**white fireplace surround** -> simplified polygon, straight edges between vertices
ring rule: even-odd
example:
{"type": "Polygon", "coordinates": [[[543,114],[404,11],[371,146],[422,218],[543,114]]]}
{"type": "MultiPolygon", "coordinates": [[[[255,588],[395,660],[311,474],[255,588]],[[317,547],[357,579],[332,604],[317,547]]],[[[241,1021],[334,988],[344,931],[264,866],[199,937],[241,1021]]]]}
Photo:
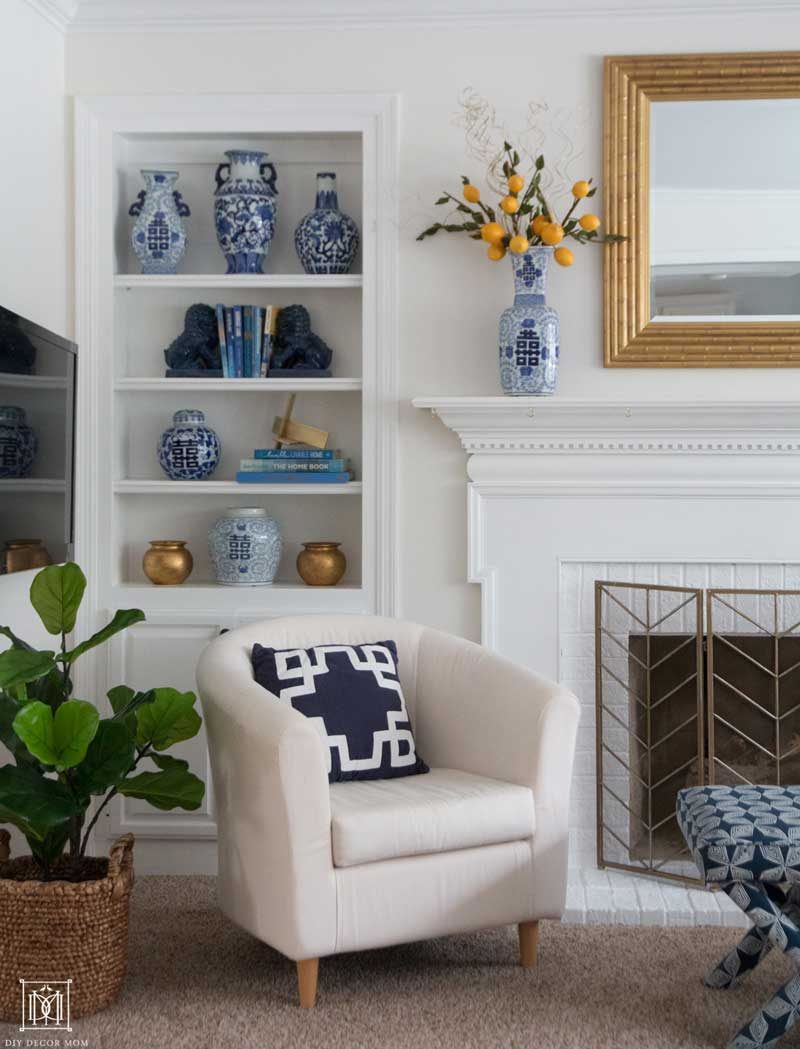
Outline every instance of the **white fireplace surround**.
{"type": "Polygon", "coordinates": [[[468,578],[482,587],[482,639],[485,644],[545,675],[562,680],[577,693],[583,705],[571,809],[571,865],[567,916],[570,920],[670,924],[743,924],[742,916],[723,895],[597,869],[594,859],[594,702],[590,593],[596,577],[675,584],[800,587],[800,405],[794,403],[710,402],[601,402],[592,400],[489,397],[419,397],[413,405],[433,411],[460,438],[467,455],[468,578]]]}

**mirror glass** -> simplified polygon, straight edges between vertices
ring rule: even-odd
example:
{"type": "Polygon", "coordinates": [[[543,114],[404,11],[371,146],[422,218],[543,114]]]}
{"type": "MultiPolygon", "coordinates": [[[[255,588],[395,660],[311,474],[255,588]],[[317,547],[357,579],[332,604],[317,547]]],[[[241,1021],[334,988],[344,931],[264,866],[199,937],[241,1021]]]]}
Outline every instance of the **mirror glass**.
{"type": "Polygon", "coordinates": [[[650,177],[650,288],[652,317],[660,319],[740,318],[800,320],[800,99],[668,102],[654,101],[651,106],[650,177]]]}

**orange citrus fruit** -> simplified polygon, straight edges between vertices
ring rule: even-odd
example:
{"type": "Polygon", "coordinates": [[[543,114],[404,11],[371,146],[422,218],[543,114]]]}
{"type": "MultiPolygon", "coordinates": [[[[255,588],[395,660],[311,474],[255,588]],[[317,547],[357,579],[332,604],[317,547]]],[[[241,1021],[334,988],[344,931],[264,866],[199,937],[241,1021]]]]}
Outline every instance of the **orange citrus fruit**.
{"type": "Polygon", "coordinates": [[[561,225],[557,223],[549,222],[544,225],[539,234],[543,242],[548,245],[557,245],[564,237],[564,231],[561,225]]]}
{"type": "Polygon", "coordinates": [[[498,261],[504,258],[507,250],[500,244],[491,244],[487,250],[487,255],[490,260],[494,261],[498,261]]]}
{"type": "Polygon", "coordinates": [[[515,173],[510,176],[508,180],[508,188],[511,193],[518,193],[524,188],[524,178],[520,175],[515,173]]]}
{"type": "Polygon", "coordinates": [[[517,212],[520,206],[517,196],[509,195],[500,200],[500,208],[507,214],[513,214],[517,212]]]}
{"type": "Polygon", "coordinates": [[[558,247],[554,252],[554,258],[561,266],[568,267],[572,265],[574,261],[574,255],[572,251],[565,247],[558,247]]]}
{"type": "Polygon", "coordinates": [[[531,224],[532,230],[535,235],[539,236],[544,226],[548,224],[548,219],[542,214],[536,215],[531,224]]]}
{"type": "Polygon", "coordinates": [[[573,196],[579,199],[585,198],[589,193],[591,189],[590,183],[585,180],[580,180],[575,183],[572,188],[572,192],[573,196]]]}
{"type": "Polygon", "coordinates": [[[529,242],[527,238],[522,235],[518,234],[510,238],[509,249],[516,254],[522,254],[529,249],[529,242]]]}
{"type": "Polygon", "coordinates": [[[484,240],[491,244],[498,244],[506,234],[503,228],[498,222],[490,222],[485,224],[481,228],[481,235],[484,240]]]}
{"type": "Polygon", "coordinates": [[[463,188],[463,197],[470,203],[475,203],[479,201],[480,197],[480,190],[475,186],[471,184],[466,184],[463,188]]]}
{"type": "Polygon", "coordinates": [[[585,231],[595,231],[600,225],[600,218],[594,214],[588,213],[580,217],[579,224],[585,231]]]}

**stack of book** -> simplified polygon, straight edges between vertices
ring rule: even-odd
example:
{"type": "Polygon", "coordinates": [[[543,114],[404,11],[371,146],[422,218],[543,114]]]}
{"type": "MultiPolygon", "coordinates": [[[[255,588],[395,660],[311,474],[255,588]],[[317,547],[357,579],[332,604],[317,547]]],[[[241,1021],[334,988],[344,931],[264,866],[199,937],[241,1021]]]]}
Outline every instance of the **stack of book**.
{"type": "Polygon", "coordinates": [[[223,378],[267,378],[273,351],[279,306],[262,307],[249,305],[228,307],[217,303],[216,308],[223,378]]]}
{"type": "Polygon", "coordinates": [[[349,461],[343,458],[340,450],[289,447],[272,449],[255,449],[253,458],[245,458],[240,461],[240,469],[235,476],[238,483],[329,483],[340,484],[352,481],[352,474],[349,469],[349,461]]]}

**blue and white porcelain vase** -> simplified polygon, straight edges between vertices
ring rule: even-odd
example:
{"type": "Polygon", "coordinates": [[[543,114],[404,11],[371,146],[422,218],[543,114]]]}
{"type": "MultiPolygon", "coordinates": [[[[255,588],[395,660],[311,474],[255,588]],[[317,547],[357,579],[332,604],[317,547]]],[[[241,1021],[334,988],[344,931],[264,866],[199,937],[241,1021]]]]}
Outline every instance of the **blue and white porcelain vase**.
{"type": "Polygon", "coordinates": [[[182,219],[190,215],[190,210],[178,191],[173,188],[179,174],[175,171],[153,170],[141,170],[145,186],[129,209],[129,215],[136,217],[132,232],[132,247],[141,264],[143,274],[175,274],[186,250],[186,233],[182,219]]]}
{"type": "Polygon", "coordinates": [[[545,289],[547,268],[553,249],[549,247],[533,247],[523,254],[511,256],[515,286],[514,304],[501,313],[499,337],[499,361],[501,386],[505,394],[515,396],[547,396],[555,393],[559,355],[559,320],[557,312],[545,303],[545,289]]]}
{"type": "Polygon", "coordinates": [[[37,449],[37,438],[32,428],[27,424],[25,412],[22,408],[15,406],[0,406],[0,478],[22,478],[28,476],[33,465],[37,449]]]}
{"type": "Polygon", "coordinates": [[[220,519],[215,522],[209,533],[209,549],[217,580],[220,584],[240,586],[270,585],[274,580],[282,553],[282,537],[276,521],[262,508],[244,507],[233,507],[228,509],[220,519]]]}
{"type": "Polygon", "coordinates": [[[317,176],[317,187],[315,208],[304,217],[298,225],[294,235],[296,251],[306,274],[345,274],[350,271],[359,246],[359,231],[353,219],[339,211],[336,184],[336,174],[332,172],[319,172],[317,176]]]}
{"type": "Polygon", "coordinates": [[[161,435],[158,446],[158,457],[160,465],[169,478],[175,480],[203,480],[211,475],[219,463],[221,447],[217,434],[205,424],[205,417],[202,411],[194,409],[184,410],[174,412],[172,426],[161,435]]]}
{"type": "Polygon", "coordinates": [[[267,153],[245,150],[229,150],[225,155],[230,159],[217,167],[215,178],[217,186],[214,205],[215,226],[219,245],[227,259],[227,274],[262,273],[262,265],[267,256],[276,229],[277,207],[276,171],[273,164],[266,161],[267,153]]]}

